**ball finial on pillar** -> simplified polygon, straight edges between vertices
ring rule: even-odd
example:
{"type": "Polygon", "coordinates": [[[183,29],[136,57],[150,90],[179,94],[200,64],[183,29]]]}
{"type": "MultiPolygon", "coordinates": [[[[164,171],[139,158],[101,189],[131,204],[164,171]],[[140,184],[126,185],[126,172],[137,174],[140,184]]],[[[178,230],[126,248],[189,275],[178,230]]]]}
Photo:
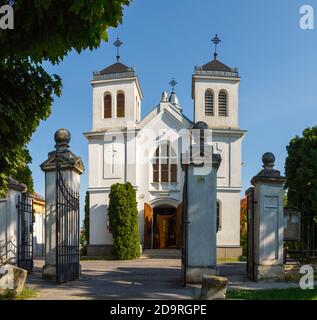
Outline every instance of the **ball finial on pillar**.
{"type": "Polygon", "coordinates": [[[58,151],[64,150],[68,148],[69,148],[69,143],[71,139],[71,135],[68,129],[64,128],[63,128],[56,130],[54,137],[56,143],[55,147],[57,150],[58,151]]]}
{"type": "Polygon", "coordinates": [[[265,169],[273,169],[275,164],[275,158],[274,154],[270,152],[265,152],[267,153],[264,153],[262,157],[263,167],[265,169]]]}

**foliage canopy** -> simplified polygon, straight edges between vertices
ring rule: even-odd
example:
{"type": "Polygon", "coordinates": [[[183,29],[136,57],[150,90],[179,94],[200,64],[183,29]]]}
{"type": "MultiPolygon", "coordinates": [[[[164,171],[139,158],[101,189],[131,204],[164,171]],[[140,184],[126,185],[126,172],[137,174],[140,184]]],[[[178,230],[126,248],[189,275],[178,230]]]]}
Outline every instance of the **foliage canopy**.
{"type": "Polygon", "coordinates": [[[48,74],[44,69],[41,63],[45,61],[53,63],[58,63],[72,50],[79,52],[88,48],[93,49],[98,47],[102,40],[108,40],[107,31],[109,27],[115,27],[122,22],[123,6],[129,4],[130,0],[65,0],[61,1],[47,0],[16,0],[7,2],[14,7],[14,30],[0,30],[0,167],[0,197],[5,197],[7,188],[7,176],[13,176],[27,165],[27,160],[24,150],[42,120],[46,120],[50,116],[54,97],[61,96],[62,83],[60,77],[48,74]]]}
{"type": "Polygon", "coordinates": [[[288,204],[299,208],[302,212],[311,213],[317,216],[317,126],[304,129],[302,137],[297,136],[293,139],[292,139],[287,147],[288,154],[285,165],[286,183],[286,188],[288,189],[287,200],[288,204]]]}

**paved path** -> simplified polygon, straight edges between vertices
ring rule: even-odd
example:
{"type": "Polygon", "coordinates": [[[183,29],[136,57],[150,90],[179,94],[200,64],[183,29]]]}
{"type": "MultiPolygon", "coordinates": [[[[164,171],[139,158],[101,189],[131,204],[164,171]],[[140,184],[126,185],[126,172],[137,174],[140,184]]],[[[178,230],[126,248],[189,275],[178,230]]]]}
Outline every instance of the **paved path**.
{"type": "MultiPolygon", "coordinates": [[[[45,281],[41,279],[41,269],[44,261],[35,261],[35,268],[33,274],[29,275],[27,286],[36,290],[38,294],[35,299],[44,300],[99,299],[191,299],[199,297],[200,293],[200,285],[192,286],[186,288],[182,287],[181,278],[181,260],[172,258],[141,258],[141,259],[130,261],[119,261],[115,260],[99,261],[82,261],[82,276],[80,280],[70,282],[66,284],[58,285],[54,282],[45,281]]],[[[280,289],[294,287],[298,287],[298,284],[287,282],[251,282],[246,276],[246,263],[242,262],[235,262],[231,263],[222,263],[218,265],[220,275],[228,278],[228,289],[244,289],[248,290],[269,289],[280,289]]]]}
{"type": "Polygon", "coordinates": [[[177,259],[141,259],[130,261],[82,261],[82,276],[80,280],[71,282],[66,284],[58,285],[53,282],[45,281],[41,279],[41,268],[44,262],[40,261],[35,261],[35,272],[31,274],[28,280],[27,286],[36,290],[38,294],[35,299],[46,300],[92,299],[190,299],[200,294],[200,287],[191,287],[183,288],[181,284],[181,261],[177,259]]]}

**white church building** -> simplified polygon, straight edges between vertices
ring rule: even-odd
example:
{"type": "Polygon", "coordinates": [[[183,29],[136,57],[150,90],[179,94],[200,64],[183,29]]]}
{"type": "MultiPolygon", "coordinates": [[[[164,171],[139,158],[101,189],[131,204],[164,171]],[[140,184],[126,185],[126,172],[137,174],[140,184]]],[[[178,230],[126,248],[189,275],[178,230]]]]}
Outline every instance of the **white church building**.
{"type": "Polygon", "coordinates": [[[136,188],[139,217],[139,230],[143,249],[182,248],[182,225],[184,173],[181,164],[181,146],[180,132],[191,129],[194,123],[200,121],[205,122],[212,131],[213,152],[220,154],[222,159],[217,178],[217,257],[238,257],[243,253],[240,244],[240,203],[242,159],[241,154],[241,145],[246,131],[240,129],[238,122],[238,98],[240,79],[237,69],[233,69],[220,62],[215,52],[214,59],[200,67],[195,67],[192,77],[192,95],[194,110],[193,122],[185,116],[174,89],[175,81],[171,81],[172,89],[170,94],[163,92],[161,100],[153,110],[142,119],[141,114],[141,105],[143,95],[135,69],[122,64],[117,55],[117,62],[94,74],[91,82],[93,94],[92,130],[84,135],[88,139],[89,159],[90,232],[88,255],[107,255],[112,247],[112,238],[109,228],[108,213],[109,195],[112,184],[129,182],[136,188]]]}

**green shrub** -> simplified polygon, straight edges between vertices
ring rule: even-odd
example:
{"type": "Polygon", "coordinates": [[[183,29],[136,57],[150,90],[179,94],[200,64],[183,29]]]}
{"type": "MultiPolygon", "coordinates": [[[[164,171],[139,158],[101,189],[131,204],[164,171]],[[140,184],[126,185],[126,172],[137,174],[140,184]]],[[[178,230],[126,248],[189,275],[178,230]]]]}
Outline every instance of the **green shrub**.
{"type": "Polygon", "coordinates": [[[136,193],[132,185],[129,182],[125,184],[118,183],[111,186],[109,206],[109,225],[113,238],[113,247],[112,254],[117,258],[121,260],[126,260],[138,258],[141,254],[140,249],[140,240],[138,226],[138,214],[136,198],[136,193]]]}

